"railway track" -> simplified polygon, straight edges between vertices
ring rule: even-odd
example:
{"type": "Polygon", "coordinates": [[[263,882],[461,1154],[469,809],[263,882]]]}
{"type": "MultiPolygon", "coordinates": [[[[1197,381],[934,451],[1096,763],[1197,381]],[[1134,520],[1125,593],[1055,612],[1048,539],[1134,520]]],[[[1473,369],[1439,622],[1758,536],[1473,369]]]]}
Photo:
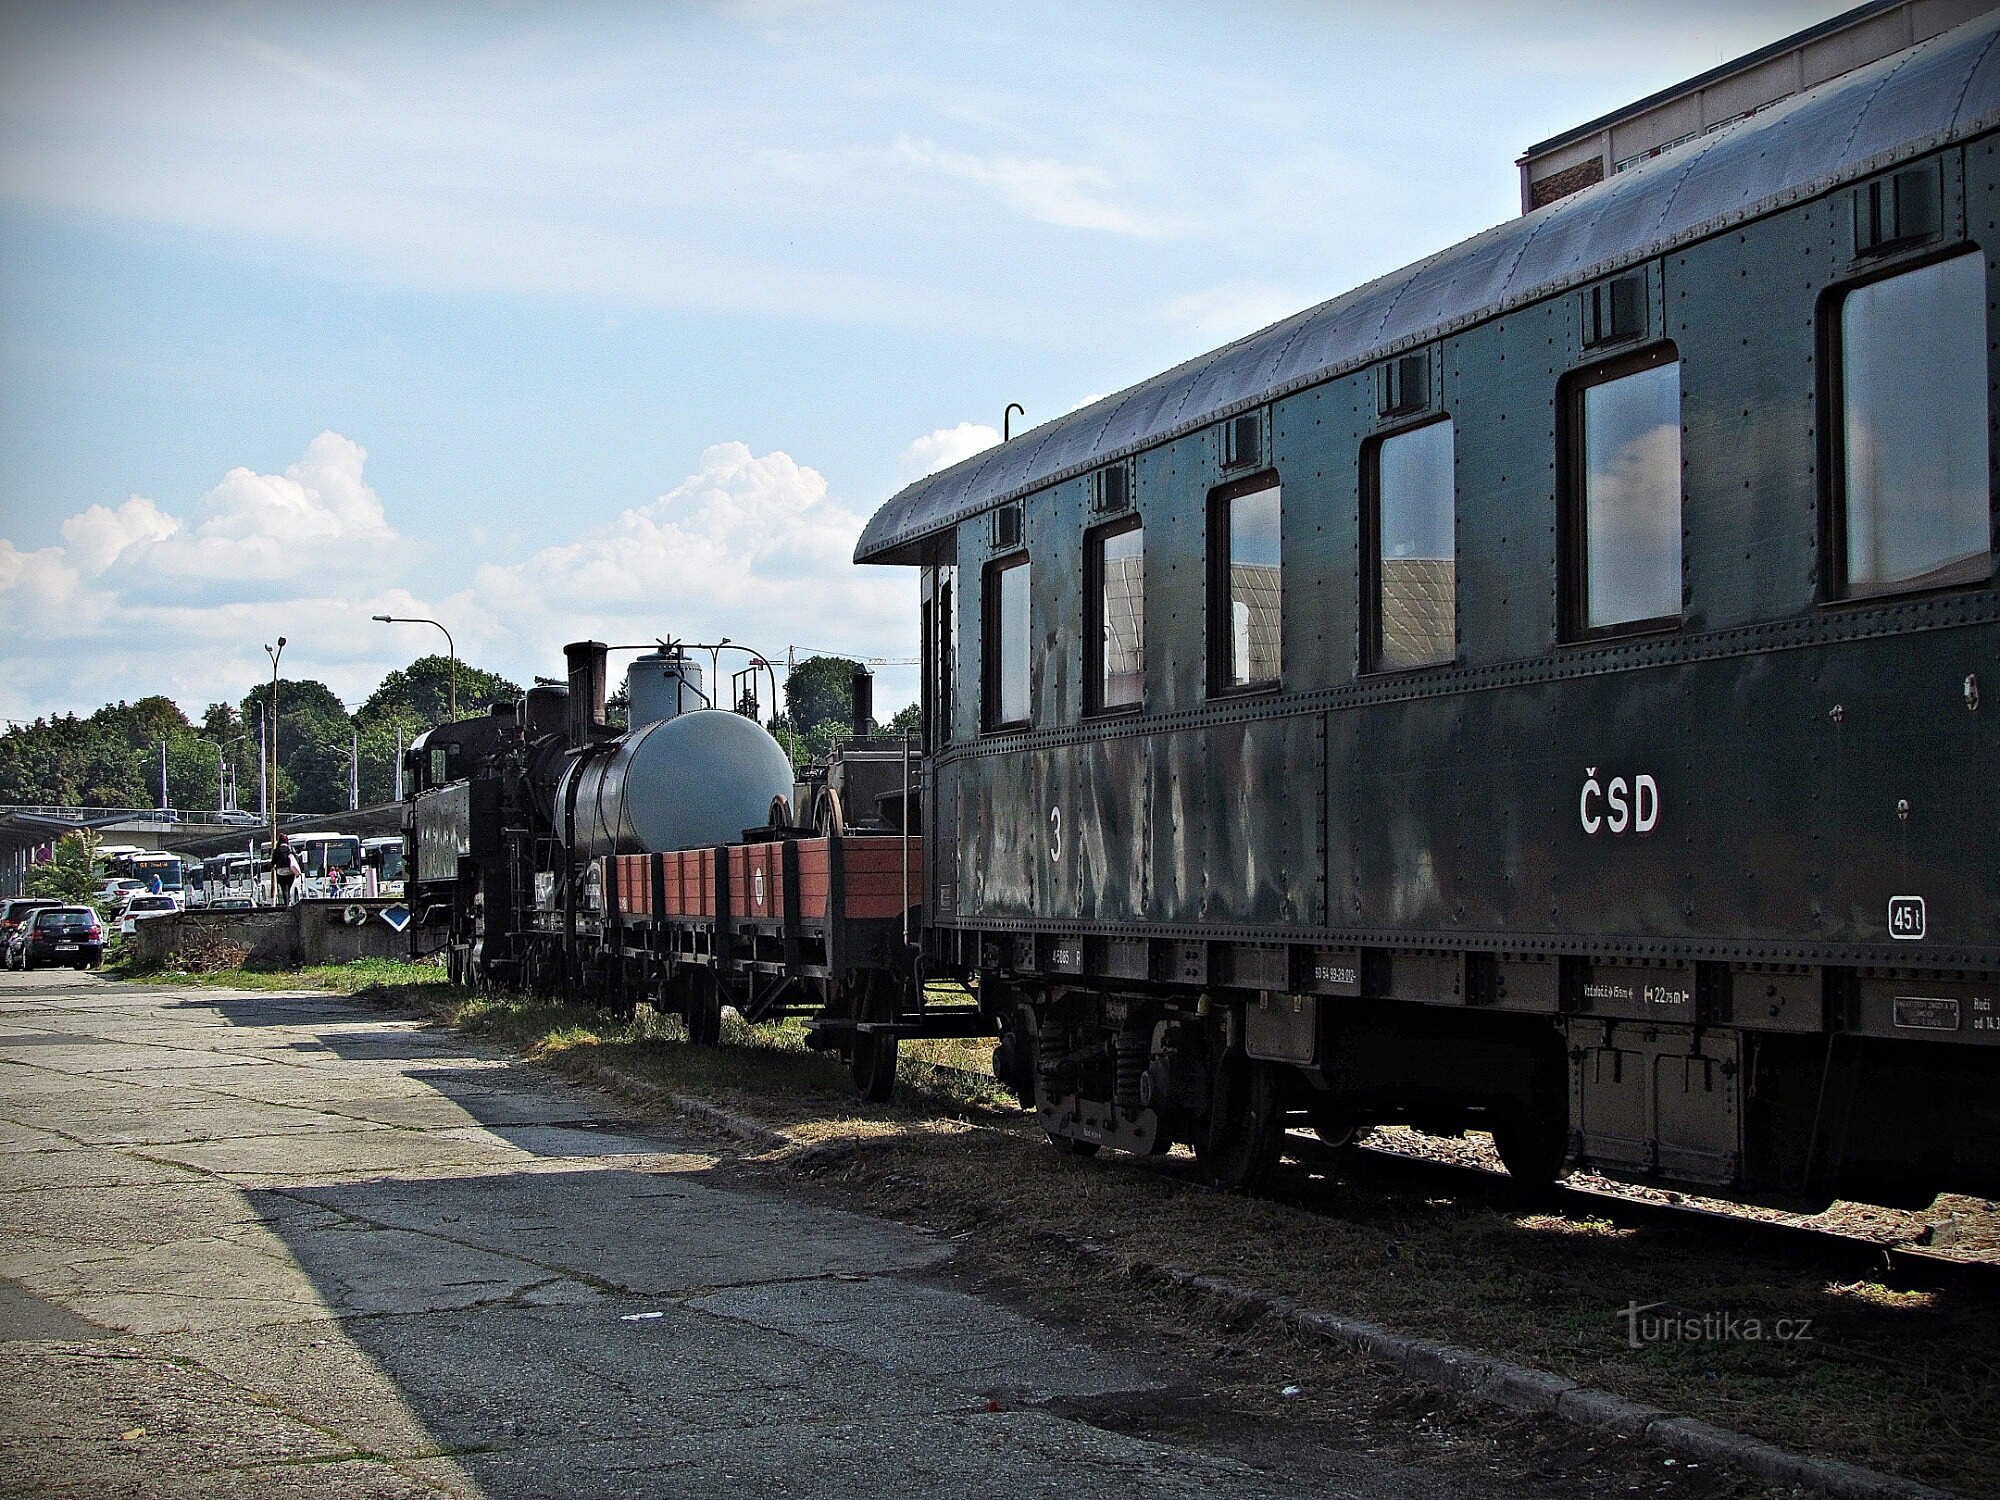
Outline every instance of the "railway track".
{"type": "MultiPolygon", "coordinates": [[[[1270,1191],[1276,1198],[1314,1212],[1334,1212],[1343,1189],[1364,1185],[1386,1193],[1449,1194],[1497,1209],[1576,1219],[1601,1219],[1620,1228],[1685,1232],[1747,1251],[1773,1253],[1824,1265],[1830,1274],[1904,1290],[1956,1287],[2000,1292],[2000,1259],[1940,1254],[1937,1250],[1729,1208],[1682,1202],[1662,1203],[1620,1191],[1616,1183],[1571,1179],[1545,1186],[1518,1183],[1502,1169],[1455,1162],[1365,1143],[1339,1149],[1329,1148],[1308,1132],[1292,1130],[1286,1136],[1286,1161],[1270,1191]]],[[[1190,1169],[1176,1160],[1133,1159],[1133,1163],[1193,1181],[1190,1169]]],[[[991,1083],[990,1074],[928,1062],[928,1067],[970,1083],[991,1083]]],[[[1039,1137],[1024,1115],[1021,1127],[986,1127],[1039,1137]]]]}
{"type": "Polygon", "coordinates": [[[1585,1181],[1567,1180],[1548,1186],[1520,1185],[1500,1170],[1433,1159],[1401,1151],[1365,1145],[1333,1152],[1313,1138],[1294,1132],[1287,1137],[1287,1151],[1302,1176],[1334,1186],[1366,1179],[1387,1190],[1448,1191],[1500,1208],[1578,1219],[1600,1219],[1625,1229],[1673,1229],[1754,1251],[1764,1250],[1823,1263],[1831,1273],[1901,1289],[1975,1287],[2000,1293],[2000,1261],[1945,1255],[1929,1249],[1721,1207],[1652,1201],[1585,1181]]]}

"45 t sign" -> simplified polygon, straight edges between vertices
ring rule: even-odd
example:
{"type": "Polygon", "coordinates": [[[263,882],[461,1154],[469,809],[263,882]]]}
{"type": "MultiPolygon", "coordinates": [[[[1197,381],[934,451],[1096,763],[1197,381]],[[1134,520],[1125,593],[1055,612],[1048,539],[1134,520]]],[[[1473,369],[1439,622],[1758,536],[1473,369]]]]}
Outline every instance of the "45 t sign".
{"type": "Polygon", "coordinates": [[[1579,821],[1586,835],[1595,836],[1602,831],[1615,836],[1630,833],[1645,835],[1656,829],[1661,813],[1660,788],[1651,774],[1619,775],[1601,781],[1597,767],[1589,767],[1578,800],[1579,821]]]}

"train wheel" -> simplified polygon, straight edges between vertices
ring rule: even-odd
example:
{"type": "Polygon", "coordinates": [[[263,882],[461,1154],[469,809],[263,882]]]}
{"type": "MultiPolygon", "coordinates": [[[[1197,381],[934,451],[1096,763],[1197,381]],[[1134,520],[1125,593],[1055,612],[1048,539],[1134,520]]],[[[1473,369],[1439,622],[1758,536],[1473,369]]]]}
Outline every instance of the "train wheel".
{"type": "Polygon", "coordinates": [[[1309,1117],[1312,1128],[1322,1147],[1330,1152],[1349,1153],[1357,1147],[1363,1128],[1351,1118],[1335,1114],[1312,1113],[1309,1117]]]}
{"type": "Polygon", "coordinates": [[[716,976],[711,970],[697,969],[691,973],[686,983],[685,1017],[690,1044],[712,1048],[720,1043],[722,999],[716,976]]]}
{"type": "MultiPolygon", "coordinates": [[[[898,1038],[893,1034],[857,1030],[853,1034],[850,1055],[851,1073],[858,1097],[862,1102],[885,1103],[893,1096],[899,1051],[898,1038]]],[[[888,1022],[894,1020],[897,1008],[894,983],[885,977],[872,975],[862,982],[855,999],[856,1021],[888,1022]]]]}
{"type": "Polygon", "coordinates": [[[1270,1064],[1228,1057],[1220,1062],[1214,1079],[1209,1123],[1195,1142],[1197,1159],[1211,1182],[1227,1191],[1254,1191],[1266,1182],[1281,1156],[1284,1116],[1277,1073],[1270,1064]]]}
{"type": "Polygon", "coordinates": [[[562,976],[560,958],[544,944],[536,946],[532,951],[529,960],[530,985],[534,994],[546,1000],[554,996],[560,984],[562,976]]]}
{"type": "Polygon", "coordinates": [[[1492,1133],[1497,1151],[1510,1176],[1528,1186],[1549,1186],[1563,1175],[1568,1145],[1567,1119],[1547,1114],[1504,1116],[1493,1122],[1492,1133]]]}

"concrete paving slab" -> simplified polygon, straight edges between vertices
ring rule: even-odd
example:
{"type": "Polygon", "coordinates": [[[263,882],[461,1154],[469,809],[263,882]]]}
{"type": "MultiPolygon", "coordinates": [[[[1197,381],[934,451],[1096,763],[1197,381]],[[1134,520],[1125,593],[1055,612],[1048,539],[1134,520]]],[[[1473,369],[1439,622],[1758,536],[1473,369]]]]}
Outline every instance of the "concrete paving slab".
{"type": "Polygon", "coordinates": [[[82,1474],[121,1476],[129,1483],[167,1474],[210,1475],[249,1463],[352,1456],[352,1447],[302,1420],[257,1402],[209,1372],[159,1355],[93,1345],[13,1342],[0,1345],[0,1467],[6,1492],[26,1493],[74,1482],[82,1474]],[[87,1388],[90,1400],[77,1399],[87,1388]]]}
{"type": "Polygon", "coordinates": [[[78,1143],[53,1130],[33,1127],[0,1118],[0,1154],[74,1149],[78,1143]]]}
{"type": "Polygon", "coordinates": [[[349,1134],[374,1131],[384,1127],[310,1110],[161,1090],[154,1096],[135,1100],[128,1096],[95,1106],[67,1095],[50,1100],[36,1110],[36,1124],[85,1144],[160,1147],[244,1137],[267,1138],[326,1132],[349,1134]]]}
{"type": "Polygon", "coordinates": [[[0,1061],[0,1107],[11,1107],[15,1102],[50,1095],[91,1091],[93,1085],[90,1079],[52,1071],[29,1063],[0,1061]]]}
{"type": "Polygon", "coordinates": [[[273,1195],[254,1205],[235,1187],[207,1180],[102,1187],[94,1194],[89,1218],[82,1220],[68,1190],[22,1190],[0,1193],[0,1242],[54,1244],[102,1251],[106,1247],[139,1247],[219,1235],[238,1229],[267,1229],[281,1223],[340,1223],[338,1216],[307,1202],[273,1195]]]}
{"type": "Polygon", "coordinates": [[[170,1065],[189,1056],[187,1049],[165,1046],[109,1041],[77,1041],[14,1043],[0,1042],[0,1061],[28,1062],[40,1068],[74,1074],[123,1073],[170,1065]]]}
{"type": "Polygon", "coordinates": [[[0,1167],[0,1195],[17,1191],[78,1190],[196,1180],[198,1175],[190,1169],[107,1148],[72,1145],[57,1149],[9,1154],[0,1167]]]}
{"type": "Polygon", "coordinates": [[[140,1464],[138,1473],[96,1474],[83,1481],[35,1491],[56,1500],[439,1500],[439,1496],[477,1496],[468,1481],[456,1489],[443,1488],[436,1479],[423,1478],[378,1460],[327,1461],[310,1460],[292,1464],[261,1464],[239,1469],[186,1474],[156,1474],[140,1464]]]}
{"type": "Polygon", "coordinates": [[[699,1310],[777,1330],[813,1345],[849,1354],[896,1373],[917,1374],[989,1395],[1005,1392],[1020,1400],[1044,1401],[1060,1397],[1160,1389],[1160,1383],[1134,1361],[1108,1356],[1010,1310],[950,1288],[871,1278],[859,1282],[836,1280],[739,1288],[700,1298],[688,1304],[699,1310]]]}
{"type": "Polygon", "coordinates": [[[667,1177],[612,1168],[594,1172],[555,1172],[405,1184],[392,1181],[299,1189],[309,1201],[377,1223],[444,1232],[467,1244],[511,1247],[515,1253],[546,1263],[560,1262],[580,1274],[629,1291],[664,1292],[769,1280],[927,1267],[948,1258],[946,1246],[902,1226],[741,1190],[713,1189],[682,1175],[667,1177]]]}
{"type": "Polygon", "coordinates": [[[333,1121],[325,1129],[155,1145],[148,1155],[247,1184],[285,1184],[405,1172],[417,1168],[505,1168],[520,1162],[526,1154],[480,1131],[460,1135],[394,1130],[364,1122],[322,1117],[333,1121]]]}
{"type": "MultiPolygon", "coordinates": [[[[448,1465],[414,1463],[405,1472],[451,1484],[453,1475],[468,1476],[487,1497],[563,1494],[571,1500],[630,1500],[636,1492],[671,1495],[680,1500],[741,1500],[746,1495],[824,1500],[877,1500],[886,1493],[938,1500],[1088,1496],[1096,1500],[1190,1500],[1220,1495],[1271,1500],[1286,1492],[1246,1465],[1090,1428],[1038,1413],[1018,1412],[989,1415],[936,1416],[883,1429],[870,1424],[787,1425],[645,1443],[579,1443],[460,1455],[448,1465]]],[[[1316,1492],[1331,1499],[1355,1493],[1327,1487],[1316,1492]]]]}
{"type": "Polygon", "coordinates": [[[41,1342],[90,1340],[102,1336],[106,1330],[44,1299],[12,1280],[0,1279],[0,1342],[25,1341],[41,1342]]]}

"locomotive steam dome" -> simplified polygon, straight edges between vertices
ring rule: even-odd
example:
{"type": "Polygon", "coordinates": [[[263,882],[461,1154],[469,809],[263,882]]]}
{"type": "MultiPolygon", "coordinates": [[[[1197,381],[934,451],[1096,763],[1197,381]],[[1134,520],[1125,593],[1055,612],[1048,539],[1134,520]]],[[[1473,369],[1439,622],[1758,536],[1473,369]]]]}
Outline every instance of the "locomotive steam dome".
{"type": "Polygon", "coordinates": [[[766,824],[773,797],[791,793],[794,768],[785,751],[757,722],[728,710],[700,708],[646,724],[580,758],[569,767],[558,786],[555,810],[559,822],[573,809],[575,855],[579,858],[672,851],[738,841],[746,829],[766,824]]]}

